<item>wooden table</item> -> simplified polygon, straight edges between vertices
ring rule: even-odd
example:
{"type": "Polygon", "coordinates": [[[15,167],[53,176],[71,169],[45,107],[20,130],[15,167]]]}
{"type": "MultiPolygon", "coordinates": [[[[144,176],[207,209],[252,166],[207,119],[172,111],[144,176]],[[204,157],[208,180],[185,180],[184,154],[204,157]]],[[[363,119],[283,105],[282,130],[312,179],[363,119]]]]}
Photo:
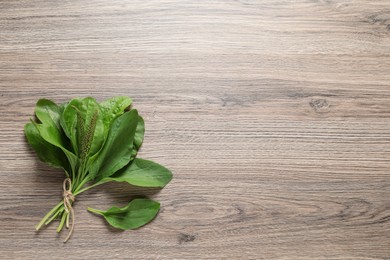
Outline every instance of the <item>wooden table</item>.
{"type": "Polygon", "coordinates": [[[103,0],[53,1],[1,0],[0,6],[0,259],[354,259],[390,259],[390,2],[386,0],[298,1],[277,0],[261,1],[107,1],[103,0]],[[132,96],[135,106],[145,118],[147,131],[140,157],[154,160],[170,168],[174,174],[174,180],[162,191],[130,188],[126,185],[108,184],[79,196],[75,205],[76,225],[72,240],[63,245],[66,232],[56,236],[54,224],[36,234],[34,226],[46,212],[60,200],[64,174],[39,162],[25,141],[23,127],[32,115],[37,98],[49,98],[61,103],[75,97],[94,96],[100,101],[116,95],[132,96]],[[85,211],[87,206],[104,209],[112,205],[124,206],[135,195],[149,196],[161,202],[163,210],[151,224],[134,231],[119,232],[106,225],[102,219],[85,211]]]}

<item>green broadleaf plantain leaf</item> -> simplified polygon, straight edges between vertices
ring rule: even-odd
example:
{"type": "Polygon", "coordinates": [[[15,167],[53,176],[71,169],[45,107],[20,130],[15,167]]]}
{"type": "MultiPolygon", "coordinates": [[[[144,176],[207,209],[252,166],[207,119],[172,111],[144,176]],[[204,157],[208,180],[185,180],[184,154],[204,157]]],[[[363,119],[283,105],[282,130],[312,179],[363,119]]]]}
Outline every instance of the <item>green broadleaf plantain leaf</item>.
{"type": "Polygon", "coordinates": [[[105,128],[104,132],[106,137],[108,133],[109,132],[112,121],[116,118],[124,113],[126,108],[130,106],[132,102],[132,101],[129,97],[123,96],[118,96],[104,101],[100,103],[100,105],[102,112],[103,117],[103,121],[105,128]]]}
{"type": "Polygon", "coordinates": [[[35,109],[35,114],[42,124],[55,125],[56,128],[60,129],[60,125],[59,121],[64,108],[61,106],[59,106],[53,102],[49,100],[45,99],[39,99],[37,103],[35,109]]]}
{"type": "Polygon", "coordinates": [[[104,126],[102,117],[100,107],[96,100],[90,97],[82,99],[74,99],[68,104],[64,111],[61,122],[65,132],[71,141],[74,148],[77,152],[78,156],[82,159],[88,156],[92,156],[100,150],[104,142],[104,126]]]}
{"type": "Polygon", "coordinates": [[[77,133],[77,112],[75,108],[76,107],[80,106],[81,101],[82,100],[78,98],[72,100],[65,106],[64,110],[60,119],[60,123],[64,132],[69,139],[71,143],[73,150],[77,156],[79,153],[77,133]]]}
{"type": "Polygon", "coordinates": [[[126,206],[122,208],[114,207],[111,208],[106,211],[102,211],[90,208],[88,208],[89,211],[103,216],[109,224],[116,228],[124,230],[135,229],[140,227],[148,223],[155,218],[160,208],[160,203],[149,199],[134,199],[126,206]]]}
{"type": "Polygon", "coordinates": [[[132,110],[127,112],[117,118],[113,121],[105,143],[101,150],[93,160],[90,166],[90,175],[98,181],[113,174],[124,166],[129,163],[132,150],[132,145],[138,121],[138,114],[137,110],[132,110]]]}
{"type": "Polygon", "coordinates": [[[69,141],[63,133],[63,131],[60,125],[60,118],[63,110],[63,106],[57,106],[54,102],[44,99],[40,99],[37,103],[35,111],[37,117],[41,123],[37,123],[33,122],[35,126],[39,132],[40,136],[47,142],[61,149],[67,157],[70,164],[73,172],[74,172],[76,168],[78,163],[78,159],[76,155],[72,153],[69,149],[69,141]]]}
{"type": "Polygon", "coordinates": [[[60,125],[60,118],[62,113],[63,107],[58,106],[53,102],[49,100],[45,99],[41,99],[36,103],[35,113],[37,118],[39,119],[40,123],[37,124],[41,134],[44,139],[52,144],[57,146],[61,146],[68,149],[67,139],[63,137],[62,133],[62,129],[60,125]]]}
{"type": "Polygon", "coordinates": [[[157,163],[147,160],[136,158],[133,162],[123,168],[113,175],[109,177],[104,179],[108,181],[125,182],[135,186],[146,187],[158,187],[162,188],[168,184],[172,180],[172,175],[171,171],[157,163]]]}
{"type": "Polygon", "coordinates": [[[37,128],[33,123],[27,123],[24,128],[25,134],[27,139],[29,143],[36,152],[40,160],[54,167],[58,168],[62,168],[68,173],[70,173],[71,169],[68,161],[66,156],[61,149],[47,142],[41,137],[37,128]]]}
{"type": "Polygon", "coordinates": [[[141,146],[144,138],[145,128],[144,121],[142,117],[140,115],[138,118],[138,122],[134,139],[134,146],[136,150],[140,150],[139,149],[141,146]]]}
{"type": "MultiPolygon", "coordinates": [[[[81,107],[78,108],[81,113],[83,117],[85,127],[84,132],[84,140],[79,141],[79,145],[81,145],[83,150],[85,150],[84,153],[91,156],[97,153],[101,148],[104,142],[104,126],[101,114],[100,106],[95,99],[89,97],[82,100],[81,107]]],[[[81,129],[78,130],[81,131],[81,129]]]]}
{"type": "Polygon", "coordinates": [[[143,142],[145,130],[145,127],[143,118],[140,115],[138,118],[138,122],[135,134],[133,143],[133,147],[130,161],[133,161],[137,154],[143,142]]]}

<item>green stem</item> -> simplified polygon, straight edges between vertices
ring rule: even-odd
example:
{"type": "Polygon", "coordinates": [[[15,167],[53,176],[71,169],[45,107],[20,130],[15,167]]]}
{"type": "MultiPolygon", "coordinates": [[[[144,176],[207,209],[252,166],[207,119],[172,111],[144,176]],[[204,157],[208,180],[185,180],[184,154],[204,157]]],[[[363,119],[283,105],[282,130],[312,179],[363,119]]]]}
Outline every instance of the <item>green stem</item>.
{"type": "MultiPolygon", "coordinates": [[[[101,181],[89,186],[77,191],[73,194],[75,196],[92,188],[102,184],[111,181],[109,180],[104,180],[106,181],[101,181]]],[[[80,189],[82,186],[82,185],[80,185],[80,189]]],[[[84,184],[82,183],[84,186],[85,182],[84,184]]]]}
{"type": "Polygon", "coordinates": [[[75,192],[74,195],[75,196],[83,192],[87,191],[87,190],[96,186],[100,184],[98,183],[91,185],[85,188],[75,192]]]}
{"type": "Polygon", "coordinates": [[[87,210],[96,214],[102,215],[102,211],[98,210],[88,207],[87,210]]]}
{"type": "Polygon", "coordinates": [[[55,218],[57,218],[58,215],[63,212],[64,209],[62,205],[56,212],[56,213],[52,215],[52,217],[47,220],[44,224],[47,225],[52,222],[55,218]]]}
{"type": "Polygon", "coordinates": [[[64,211],[59,225],[56,230],[58,234],[63,228],[64,224],[67,217],[67,213],[64,211]]]}
{"type": "Polygon", "coordinates": [[[81,180],[80,181],[82,170],[81,172],[81,168],[79,168],[77,172],[77,176],[75,176],[75,177],[72,181],[72,188],[73,186],[72,191],[74,192],[78,186],[81,180]]]}
{"type": "Polygon", "coordinates": [[[63,201],[61,201],[61,202],[57,204],[54,208],[47,213],[38,224],[37,226],[36,224],[36,230],[38,231],[47,220],[48,219],[53,215],[51,214],[54,214],[63,203],[63,201]]]}
{"type": "Polygon", "coordinates": [[[87,178],[83,179],[82,181],[77,187],[74,192],[78,194],[80,192],[78,192],[89,180],[88,176],[87,178]]]}
{"type": "Polygon", "coordinates": [[[87,172],[86,170],[87,160],[84,160],[81,167],[82,171],[82,176],[81,177],[83,178],[81,178],[83,181],[87,172]]]}
{"type": "Polygon", "coordinates": [[[82,186],[86,183],[85,180],[86,175],[87,171],[85,170],[86,168],[87,160],[83,159],[85,160],[82,160],[81,164],[78,170],[77,180],[76,181],[78,185],[74,187],[77,187],[79,190],[79,186],[83,187],[82,186]],[[84,183],[83,185],[79,185],[80,183],[84,183]]]}

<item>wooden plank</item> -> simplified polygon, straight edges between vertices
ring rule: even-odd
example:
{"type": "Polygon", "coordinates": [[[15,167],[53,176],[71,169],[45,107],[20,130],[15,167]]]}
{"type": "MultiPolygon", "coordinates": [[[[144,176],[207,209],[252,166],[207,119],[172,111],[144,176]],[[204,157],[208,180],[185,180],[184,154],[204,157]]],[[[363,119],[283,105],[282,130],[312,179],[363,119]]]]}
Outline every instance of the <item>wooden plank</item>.
{"type": "Polygon", "coordinates": [[[0,254],[2,259],[108,259],[390,259],[390,1],[336,1],[279,0],[269,1],[105,1],[101,0],[61,1],[20,1],[2,0],[0,5],[0,254]],[[116,95],[128,95],[134,99],[134,105],[145,118],[147,131],[140,157],[156,160],[174,171],[174,180],[162,191],[133,188],[112,183],[79,196],[75,205],[76,224],[73,238],[65,246],[62,241],[66,234],[56,235],[55,224],[36,234],[34,226],[49,209],[61,199],[62,173],[39,162],[24,140],[23,127],[32,115],[36,99],[44,97],[63,102],[75,97],[92,95],[100,100],[116,95]],[[138,230],[119,232],[105,224],[103,220],[85,211],[86,207],[107,208],[112,205],[125,205],[134,195],[146,195],[161,201],[163,209],[152,223],[138,230]]]}

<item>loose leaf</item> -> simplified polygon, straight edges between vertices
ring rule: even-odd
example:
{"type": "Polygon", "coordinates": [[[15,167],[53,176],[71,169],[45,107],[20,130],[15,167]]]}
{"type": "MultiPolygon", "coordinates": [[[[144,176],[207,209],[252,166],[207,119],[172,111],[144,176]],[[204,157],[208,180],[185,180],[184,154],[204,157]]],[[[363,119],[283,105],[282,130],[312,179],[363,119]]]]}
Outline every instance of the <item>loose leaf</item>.
{"type": "Polygon", "coordinates": [[[133,141],[138,121],[138,114],[137,110],[132,110],[127,112],[115,119],[112,124],[111,128],[106,141],[102,149],[98,154],[96,160],[94,160],[90,167],[90,173],[92,178],[96,178],[97,181],[110,176],[123,167],[129,162],[131,154],[133,141]]]}
{"type": "Polygon", "coordinates": [[[147,160],[136,158],[132,163],[120,170],[116,173],[110,177],[103,179],[119,182],[126,182],[132,185],[143,187],[158,187],[162,188],[169,183],[172,178],[172,174],[171,171],[157,163],[147,160]]]}
{"type": "Polygon", "coordinates": [[[116,228],[124,230],[135,229],[140,227],[148,223],[155,218],[160,208],[160,203],[149,199],[134,199],[126,206],[122,208],[114,207],[111,208],[106,211],[102,211],[91,208],[88,208],[88,211],[98,214],[103,216],[109,224],[116,228]]]}

